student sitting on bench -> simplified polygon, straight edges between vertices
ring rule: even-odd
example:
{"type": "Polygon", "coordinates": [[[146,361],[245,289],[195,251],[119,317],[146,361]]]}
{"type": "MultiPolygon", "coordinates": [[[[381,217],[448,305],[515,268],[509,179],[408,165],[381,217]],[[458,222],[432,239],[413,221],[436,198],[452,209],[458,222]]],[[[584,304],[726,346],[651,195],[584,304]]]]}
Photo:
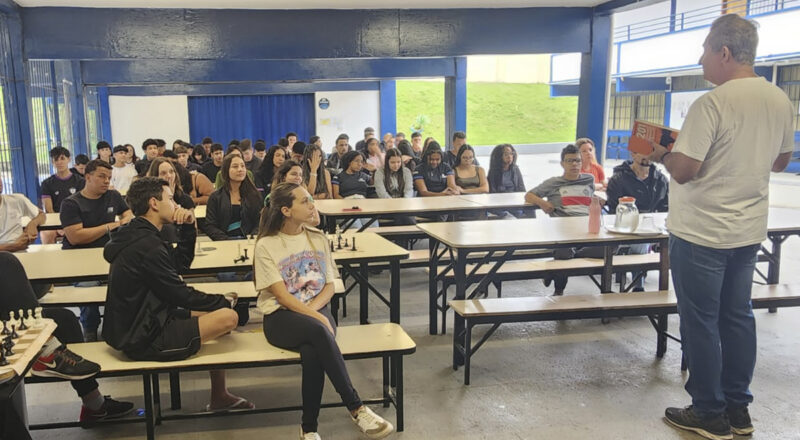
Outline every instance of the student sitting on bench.
{"type": "Polygon", "coordinates": [[[244,238],[257,232],[260,213],[263,206],[261,197],[253,182],[247,175],[246,164],[240,155],[232,153],[225,157],[220,172],[223,183],[221,187],[213,192],[208,201],[205,225],[205,232],[214,241],[244,238]]]}
{"type": "Polygon", "coordinates": [[[336,327],[328,306],[333,294],[336,269],[325,235],[317,229],[307,226],[316,220],[316,210],[310,194],[299,184],[283,183],[273,187],[270,208],[262,217],[254,253],[255,287],[259,293],[258,308],[264,313],[263,330],[268,343],[280,348],[299,351],[302,365],[302,392],[303,408],[300,438],[308,440],[318,439],[318,418],[326,373],[348,409],[353,421],[364,434],[373,439],[382,438],[390,434],[394,429],[390,423],[374,413],[363,404],[352,384],[335,338],[336,327]]]}
{"type": "MultiPolygon", "coordinates": [[[[154,177],[144,177],[132,184],[127,196],[136,217],[129,225],[115,232],[104,250],[104,258],[110,263],[109,282],[106,301],[104,338],[109,345],[135,360],[170,361],[185,359],[199,352],[201,344],[229,333],[237,326],[238,314],[232,310],[238,296],[233,292],[223,295],[206,294],[186,285],[179,273],[187,270],[193,260],[196,237],[195,220],[191,211],[176,206],[168,182],[154,177]],[[163,242],[159,233],[163,226],[175,223],[181,238],[175,248],[163,242]]],[[[232,394],[226,388],[224,371],[211,371],[211,398],[207,411],[254,408],[253,403],[232,394]]]]}
{"type": "Polygon", "coordinates": [[[416,168],[414,174],[414,181],[418,194],[423,197],[450,195],[456,195],[460,194],[456,186],[453,170],[450,166],[443,162],[443,153],[440,145],[435,140],[431,140],[425,149],[420,164],[416,168]]]}
{"type": "MultiPolygon", "coordinates": [[[[591,199],[594,193],[594,177],[590,174],[581,174],[581,153],[575,145],[569,144],[561,151],[561,165],[564,170],[562,176],[551,177],[526,193],[524,202],[536,205],[552,217],[581,216],[588,216],[591,199]]],[[[569,259],[577,257],[586,258],[603,258],[604,251],[602,247],[584,247],[580,248],[560,248],[554,250],[554,259],[569,259]]],[[[559,275],[554,277],[555,283],[554,295],[562,295],[567,282],[567,276],[559,275]]],[[[551,279],[546,277],[544,285],[549,286],[551,279]]]]}
{"type": "MultiPolygon", "coordinates": [[[[56,213],[60,212],[61,203],[68,197],[82,189],[85,184],[84,178],[80,175],[70,172],[69,166],[70,158],[70,151],[62,146],[56,146],[49,153],[52,163],[56,173],[44,180],[41,185],[41,198],[42,206],[46,213],[56,213]]],[[[63,236],[63,230],[56,231],[41,231],[42,244],[48,244],[55,243],[57,236],[63,236]]]]}

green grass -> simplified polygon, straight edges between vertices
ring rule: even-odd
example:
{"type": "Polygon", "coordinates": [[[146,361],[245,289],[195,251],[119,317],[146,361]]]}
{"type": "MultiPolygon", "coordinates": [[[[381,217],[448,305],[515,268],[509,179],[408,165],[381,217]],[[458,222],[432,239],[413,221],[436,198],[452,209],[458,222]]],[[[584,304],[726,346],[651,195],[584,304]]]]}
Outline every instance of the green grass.
{"type": "MultiPolygon", "coordinates": [[[[577,116],[577,97],[549,97],[549,85],[543,84],[467,83],[467,128],[468,142],[473,145],[495,145],[499,143],[537,143],[569,141],[574,139],[577,116]]],[[[446,139],[444,131],[444,82],[397,81],[397,130],[410,134],[410,127],[418,115],[425,114],[431,119],[423,134],[424,137],[432,136],[441,141],[446,139]]]]}

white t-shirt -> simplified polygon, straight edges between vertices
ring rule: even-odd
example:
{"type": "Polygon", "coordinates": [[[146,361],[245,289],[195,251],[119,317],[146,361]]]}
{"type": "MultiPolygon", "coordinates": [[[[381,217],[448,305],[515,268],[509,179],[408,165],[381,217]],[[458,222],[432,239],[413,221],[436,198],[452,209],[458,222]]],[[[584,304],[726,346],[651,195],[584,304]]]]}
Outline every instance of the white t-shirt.
{"type": "Polygon", "coordinates": [[[703,162],[696,177],[684,184],[678,184],[674,179],[670,181],[668,227],[670,232],[689,242],[712,248],[727,249],[760,243],[766,239],[768,208],[768,193],[771,168],[779,153],[792,152],[794,145],[793,110],[791,102],[781,89],[760,77],[730,80],[699,98],[691,105],[673,151],[703,162]]]}
{"type": "Polygon", "coordinates": [[[259,293],[257,306],[261,312],[268,315],[281,307],[274,296],[266,287],[282,280],[288,291],[299,300],[306,304],[319,294],[326,283],[332,283],[336,276],[336,265],[329,249],[329,243],[325,235],[316,229],[307,226],[305,232],[295,235],[281,234],[263,237],[257,241],[254,254],[255,286],[259,293]]]}
{"type": "Polygon", "coordinates": [[[112,176],[110,182],[114,189],[122,194],[126,194],[133,180],[137,175],[135,168],[132,164],[127,164],[122,167],[112,166],[112,176]]]}
{"type": "Polygon", "coordinates": [[[25,225],[22,225],[21,221],[23,217],[29,217],[27,222],[39,215],[39,209],[22,194],[12,194],[8,195],[0,195],[2,199],[2,203],[0,203],[0,244],[5,244],[14,242],[23,234],[25,225]]]}

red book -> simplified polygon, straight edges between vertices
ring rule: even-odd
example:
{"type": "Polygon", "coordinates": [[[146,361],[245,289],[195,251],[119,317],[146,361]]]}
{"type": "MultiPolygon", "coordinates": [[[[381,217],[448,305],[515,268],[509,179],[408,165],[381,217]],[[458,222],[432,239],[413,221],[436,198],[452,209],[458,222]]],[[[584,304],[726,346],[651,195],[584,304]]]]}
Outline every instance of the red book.
{"type": "Polygon", "coordinates": [[[650,143],[651,141],[661,145],[671,150],[678,135],[679,131],[668,127],[641,120],[635,120],[631,134],[628,141],[628,151],[635,152],[641,154],[648,155],[652,153],[653,149],[650,143]]]}

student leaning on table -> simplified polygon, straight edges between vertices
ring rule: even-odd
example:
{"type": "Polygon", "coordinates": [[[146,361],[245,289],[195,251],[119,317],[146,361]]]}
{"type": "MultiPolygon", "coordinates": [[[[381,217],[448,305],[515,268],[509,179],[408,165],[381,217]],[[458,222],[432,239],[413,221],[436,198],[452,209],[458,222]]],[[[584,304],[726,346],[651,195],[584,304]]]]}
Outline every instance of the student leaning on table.
{"type": "Polygon", "coordinates": [[[373,439],[386,437],[394,430],[393,426],[363,404],[352,384],[335,338],[336,328],[328,306],[334,292],[333,282],[336,277],[336,267],[325,234],[309,225],[319,221],[313,200],[302,186],[290,183],[282,183],[273,187],[270,207],[262,217],[254,253],[255,287],[259,293],[258,307],[264,314],[263,329],[267,341],[274,346],[300,352],[302,368],[302,421],[299,438],[310,440],[318,439],[318,418],[326,373],[348,410],[352,420],[364,434],[373,439]]]}
{"type": "MultiPolygon", "coordinates": [[[[110,263],[105,315],[104,339],[112,347],[121,351],[133,360],[170,361],[185,359],[197,353],[202,344],[225,335],[236,327],[240,316],[233,309],[238,296],[233,292],[223,295],[205,294],[187,285],[178,274],[187,270],[193,261],[196,238],[193,213],[176,205],[168,182],[154,177],[143,177],[132,184],[128,193],[128,199],[137,217],[114,233],[104,249],[104,258],[110,263]],[[164,242],[159,234],[163,227],[174,223],[180,237],[175,247],[164,242]]],[[[225,372],[211,371],[211,396],[207,411],[254,408],[253,404],[228,392],[225,383],[225,372]]]]}
{"type": "Polygon", "coordinates": [[[14,252],[24,250],[37,238],[38,228],[46,219],[45,214],[34,205],[23,194],[3,194],[3,182],[0,178],[0,251],[14,252]],[[25,225],[21,224],[26,219],[25,225]]]}
{"type": "Polygon", "coordinates": [[[788,166],[794,146],[794,117],[796,108],[781,89],[755,74],[753,67],[758,40],[756,24],[733,13],[717,18],[711,25],[700,60],[704,78],[717,86],[691,104],[672,152],[656,144],[650,159],[664,164],[671,175],[668,218],[670,267],[676,292],[683,352],[690,375],[685,387],[692,398],[692,405],[685,408],[666,408],[665,419],[676,427],[692,431],[711,439],[731,439],[733,434],[748,435],[754,431],[748,408],[754,397],[749,389],[756,360],[756,333],[751,304],[751,288],[758,249],[767,236],[770,171],[779,172],[788,166]]]}

